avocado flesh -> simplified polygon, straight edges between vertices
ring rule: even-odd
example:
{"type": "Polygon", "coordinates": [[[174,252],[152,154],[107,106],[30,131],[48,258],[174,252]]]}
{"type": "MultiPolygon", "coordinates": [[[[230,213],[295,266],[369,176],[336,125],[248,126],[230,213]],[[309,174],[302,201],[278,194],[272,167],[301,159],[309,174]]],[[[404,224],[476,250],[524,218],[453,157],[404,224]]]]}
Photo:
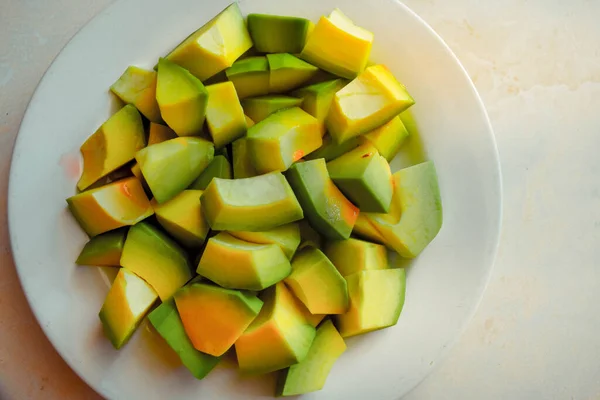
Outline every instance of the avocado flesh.
{"type": "Polygon", "coordinates": [[[137,108],[149,121],[157,123],[162,121],[159,107],[156,98],[156,94],[157,76],[156,71],[150,71],[130,65],[121,76],[109,89],[126,104],[131,104],[137,108]]]}
{"type": "Polygon", "coordinates": [[[329,241],[325,247],[324,253],[335,266],[341,275],[345,277],[364,270],[376,270],[388,268],[387,249],[382,245],[369,242],[353,238],[342,241],[329,241]]]}
{"type": "Polygon", "coordinates": [[[255,168],[250,151],[248,141],[246,137],[243,137],[232,143],[232,166],[234,179],[249,178],[259,175],[255,168]]]}
{"type": "Polygon", "coordinates": [[[266,55],[269,66],[269,93],[284,93],[297,88],[301,86],[311,79],[318,72],[318,68],[288,53],[279,53],[275,54],[268,54],[266,55]]]}
{"type": "Polygon", "coordinates": [[[226,70],[226,76],[234,85],[239,98],[241,99],[269,94],[269,75],[270,77],[268,62],[266,56],[256,56],[242,59],[235,62],[231,67],[226,70]]]}
{"type": "Polygon", "coordinates": [[[390,163],[398,153],[406,140],[409,136],[409,133],[399,116],[396,116],[387,123],[365,134],[361,138],[362,143],[369,143],[376,147],[379,153],[390,163]]]}
{"type": "Polygon", "coordinates": [[[241,101],[245,114],[256,124],[262,121],[277,111],[294,107],[298,107],[302,104],[302,100],[294,97],[279,95],[267,95],[263,96],[255,97],[245,99],[241,101]]]}
{"type": "Polygon", "coordinates": [[[307,112],[317,118],[320,122],[324,122],[329,111],[335,93],[343,88],[347,83],[347,81],[343,79],[336,79],[310,85],[296,90],[291,94],[295,97],[303,98],[302,108],[307,112]]]}
{"type": "Polygon", "coordinates": [[[120,266],[120,259],[124,244],[127,232],[126,229],[119,229],[117,230],[108,232],[94,237],[88,241],[77,258],[76,263],[80,265],[113,266],[120,266]]]}
{"type": "Polygon", "coordinates": [[[385,244],[385,240],[383,237],[371,222],[369,215],[366,213],[360,212],[357,219],[353,229],[352,234],[360,237],[372,242],[380,244],[385,244]]]}
{"type": "Polygon", "coordinates": [[[221,155],[216,155],[211,162],[195,181],[190,185],[189,189],[201,190],[205,190],[208,185],[212,180],[214,178],[228,179],[232,179],[232,168],[229,162],[225,156],[221,155]]]}
{"type": "Polygon", "coordinates": [[[245,135],[247,130],[245,116],[234,86],[230,81],[207,86],[208,95],[208,103],[206,113],[206,120],[210,134],[215,145],[215,147],[220,148],[245,135]]]}
{"type": "Polygon", "coordinates": [[[259,232],[237,231],[230,231],[229,233],[233,236],[249,242],[261,244],[275,244],[279,246],[289,260],[292,258],[301,241],[299,223],[290,223],[265,231],[259,232]]]}
{"type": "Polygon", "coordinates": [[[301,52],[304,47],[307,37],[314,25],[307,19],[295,17],[260,14],[249,14],[247,17],[248,30],[257,51],[265,53],[289,53],[296,54],[301,52]]]}
{"type": "Polygon", "coordinates": [[[333,141],[330,135],[326,134],[323,138],[323,143],[321,147],[312,153],[307,155],[305,158],[307,160],[312,160],[320,158],[324,158],[327,162],[339,157],[347,152],[352,150],[360,145],[360,138],[353,138],[341,143],[337,143],[333,141]]]}
{"type": "Polygon", "coordinates": [[[168,140],[176,138],[177,134],[173,130],[167,126],[157,123],[151,122],[150,124],[148,140],[148,146],[155,144],[161,143],[168,140]]]}

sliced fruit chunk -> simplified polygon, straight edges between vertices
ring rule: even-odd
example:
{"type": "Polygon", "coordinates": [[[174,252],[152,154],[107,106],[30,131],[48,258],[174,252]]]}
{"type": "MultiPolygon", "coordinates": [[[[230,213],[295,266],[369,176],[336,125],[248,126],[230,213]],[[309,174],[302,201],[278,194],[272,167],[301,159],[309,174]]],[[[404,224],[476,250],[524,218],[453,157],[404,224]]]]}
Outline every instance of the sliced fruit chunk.
{"type": "Polygon", "coordinates": [[[405,296],[406,277],[404,269],[370,270],[362,271],[346,277],[350,298],[350,310],[345,314],[335,316],[336,324],[342,337],[349,337],[392,326],[397,323],[404,304],[405,296]]]}
{"type": "Polygon", "coordinates": [[[121,76],[109,89],[126,104],[131,104],[137,108],[146,118],[153,122],[159,122],[162,120],[159,107],[156,98],[157,75],[155,71],[150,71],[130,65],[121,76]]]}
{"type": "Polygon", "coordinates": [[[304,47],[308,35],[313,27],[312,21],[302,18],[261,14],[248,14],[247,19],[248,29],[257,51],[265,53],[300,53],[304,47]]]}
{"type": "Polygon", "coordinates": [[[392,248],[405,258],[415,258],[433,240],[441,228],[443,219],[442,205],[436,170],[433,162],[429,161],[397,171],[393,176],[394,180],[394,193],[389,214],[368,214],[370,220],[385,240],[386,245],[392,248]]]}
{"type": "Polygon", "coordinates": [[[266,56],[269,66],[270,73],[269,78],[269,93],[283,93],[297,88],[308,81],[318,72],[318,68],[288,53],[280,53],[276,54],[267,54],[266,56]]]}
{"type": "Polygon", "coordinates": [[[346,350],[346,345],[343,339],[330,320],[327,320],[317,329],[315,338],[305,359],[299,363],[290,367],[281,373],[278,380],[277,396],[290,396],[303,394],[320,390],[324,387],[327,378],[334,364],[337,360],[346,350]]]}
{"type": "Polygon", "coordinates": [[[208,186],[201,198],[204,213],[212,229],[217,230],[242,231],[262,231],[271,229],[303,218],[303,212],[289,184],[283,175],[278,172],[272,173],[249,178],[230,180],[215,178],[208,186]]]}
{"type": "Polygon", "coordinates": [[[196,272],[223,287],[233,289],[241,289],[257,291],[262,290],[282,280],[290,274],[291,268],[289,261],[279,246],[275,244],[256,244],[239,239],[225,232],[221,232],[215,236],[209,239],[198,265],[196,272]]]}
{"type": "Polygon", "coordinates": [[[401,147],[409,135],[409,133],[399,116],[396,116],[387,123],[365,134],[361,137],[361,141],[369,143],[376,147],[379,153],[389,162],[397,155],[401,147]]]}
{"type": "Polygon", "coordinates": [[[173,130],[167,126],[160,124],[151,122],[150,124],[148,142],[148,146],[155,144],[161,143],[168,140],[176,138],[177,134],[173,130]]]}
{"type": "Polygon", "coordinates": [[[384,65],[375,65],[369,67],[355,79],[335,94],[329,113],[326,120],[327,129],[334,140],[339,143],[368,132],[388,122],[400,113],[414,104],[413,99],[402,84],[396,80],[389,70],[384,65]]]}
{"type": "Polygon", "coordinates": [[[246,115],[245,114],[245,118],[247,126],[248,129],[254,125],[255,125],[255,123],[251,118],[246,115]]]}
{"type": "Polygon", "coordinates": [[[249,242],[261,244],[275,244],[279,246],[289,260],[292,258],[300,243],[300,229],[298,223],[290,223],[265,231],[260,232],[234,231],[228,232],[233,236],[249,242]]]}
{"type": "Polygon", "coordinates": [[[230,163],[224,155],[216,155],[211,162],[195,181],[190,185],[189,189],[205,190],[208,185],[212,180],[213,178],[230,179],[232,178],[232,169],[230,163]]]}
{"type": "Polygon", "coordinates": [[[213,159],[214,153],[214,144],[204,139],[189,137],[181,137],[147,147],[136,154],[136,159],[141,169],[145,179],[157,202],[161,204],[169,200],[188,187],[200,175],[213,159]]]}
{"type": "Polygon", "coordinates": [[[269,68],[266,56],[255,56],[242,59],[235,62],[231,67],[226,70],[226,76],[234,85],[239,98],[242,99],[247,97],[251,97],[265,95],[269,94],[269,68]]]}
{"type": "Polygon", "coordinates": [[[339,76],[350,79],[354,78],[365,69],[370,55],[374,34],[362,28],[357,26],[337,9],[328,17],[322,16],[309,36],[301,54],[302,58],[320,68],[339,76]]]}
{"type": "Polygon", "coordinates": [[[261,297],[264,302],[263,308],[258,316],[238,340],[235,345],[236,352],[239,366],[242,372],[256,374],[266,373],[281,369],[302,361],[306,356],[316,333],[315,329],[306,319],[298,301],[282,282],[264,291],[261,297]]]}
{"type": "Polygon", "coordinates": [[[320,234],[316,231],[314,229],[305,218],[304,220],[299,221],[299,225],[301,238],[301,243],[298,249],[299,250],[307,246],[311,246],[317,248],[321,248],[323,240],[320,234]]]}
{"type": "Polygon", "coordinates": [[[127,232],[125,228],[113,231],[109,232],[93,237],[83,248],[76,261],[77,265],[115,266],[120,266],[120,259],[124,244],[127,232]]]}
{"type": "Polygon", "coordinates": [[[166,59],[160,58],[158,65],[158,69],[157,92],[156,96],[160,109],[161,114],[165,122],[180,136],[184,136],[199,135],[202,131],[203,126],[205,119],[208,101],[208,92],[200,80],[193,76],[190,72],[176,64],[166,59]]]}
{"type": "Polygon", "coordinates": [[[139,276],[149,283],[158,294],[162,301],[169,298],[182,286],[191,279],[191,269],[185,251],[174,241],[158,229],[147,223],[142,222],[130,228],[125,243],[120,261],[121,265],[139,276]]]}
{"type": "Polygon", "coordinates": [[[235,179],[254,177],[254,176],[259,175],[254,166],[247,139],[246,137],[236,140],[232,145],[232,163],[233,175],[235,179]]]}
{"type": "Polygon", "coordinates": [[[348,239],[359,212],[357,208],[342,194],[329,177],[324,159],[317,159],[295,164],[287,172],[287,177],[302,207],[306,212],[306,216],[313,228],[329,239],[348,239]]]}
{"type": "Polygon", "coordinates": [[[307,308],[311,314],[343,314],[348,310],[349,302],[347,286],[346,281],[327,257],[318,249],[312,247],[308,247],[301,250],[294,258],[292,262],[292,273],[285,279],[285,283],[307,308]]]}
{"type": "Polygon", "coordinates": [[[347,83],[347,81],[342,79],[337,79],[309,85],[293,92],[292,95],[303,99],[302,106],[303,109],[323,123],[325,120],[329,111],[335,93],[343,88],[347,83]]]}
{"type": "Polygon", "coordinates": [[[195,348],[200,351],[217,357],[223,355],[238,339],[259,313],[263,305],[262,301],[255,296],[245,292],[228,289],[203,283],[196,283],[186,286],[179,290],[174,296],[178,311],[184,326],[187,335],[195,348]]]}
{"type": "Polygon", "coordinates": [[[295,162],[317,149],[322,145],[321,131],[322,127],[318,120],[299,108],[295,107],[277,112],[250,128],[247,135],[255,168],[260,173],[265,173],[273,171],[285,171],[295,162]]]}
{"type": "Polygon", "coordinates": [[[83,172],[76,186],[80,191],[84,190],[100,179],[132,160],[136,152],[146,146],[144,131],[141,118],[136,108],[131,105],[126,105],[102,124],[98,130],[87,139],[80,148],[83,159],[83,172]]]}
{"type": "Polygon", "coordinates": [[[99,317],[102,323],[105,334],[116,349],[121,348],[130,338],[135,331],[141,321],[158,297],[156,292],[142,279],[132,272],[124,268],[121,268],[112,284],[102,307],[99,313],[99,317]]]}
{"type": "Polygon", "coordinates": [[[202,190],[185,190],[172,199],[162,204],[158,204],[154,199],[152,203],[156,217],[161,226],[172,236],[184,246],[191,249],[199,249],[203,244],[209,231],[209,227],[203,215],[200,202],[200,197],[203,193],[202,190]]]}
{"type": "Polygon", "coordinates": [[[326,164],[330,177],[339,189],[363,212],[387,213],[390,207],[393,191],[391,169],[386,159],[379,154],[375,147],[369,144],[364,144],[326,164]]]}
{"type": "Polygon", "coordinates": [[[246,27],[244,19],[236,2],[232,4],[187,38],[170,53],[167,58],[187,69],[199,79],[203,81],[232,65],[234,61],[252,47],[252,41],[246,27]]]}
{"type": "Polygon", "coordinates": [[[171,298],[160,305],[147,316],[149,320],[156,330],[165,340],[172,349],[177,353],[183,364],[192,374],[196,379],[202,379],[208,375],[220,361],[219,358],[201,352],[195,349],[187,335],[177,309],[174,299],[171,298]]]}
{"type": "Polygon", "coordinates": [[[77,194],[67,199],[68,207],[73,215],[87,234],[92,237],[111,230],[126,226],[135,224],[153,214],[153,210],[140,182],[137,178],[131,177],[94,189],[77,194]]]}
{"type": "Polygon", "coordinates": [[[326,244],[324,251],[325,254],[341,274],[345,277],[364,270],[378,270],[388,268],[387,250],[385,246],[353,238],[341,241],[331,241],[326,244]]]}
{"type": "Polygon", "coordinates": [[[260,122],[276,111],[299,106],[302,104],[302,99],[300,99],[293,97],[281,95],[268,95],[264,96],[248,98],[241,101],[245,113],[252,119],[255,124],[260,122]]]}
{"type": "Polygon", "coordinates": [[[237,95],[233,83],[229,82],[225,82],[207,86],[206,88],[209,94],[208,103],[206,114],[206,119],[209,131],[213,141],[216,147],[220,148],[245,135],[247,129],[244,112],[237,95]]]}
{"type": "Polygon", "coordinates": [[[337,158],[360,145],[360,139],[356,137],[341,143],[337,143],[333,141],[330,135],[326,134],[323,138],[323,145],[318,149],[314,152],[310,154],[305,157],[306,160],[311,160],[320,158],[324,158],[326,162],[337,158]]]}
{"type": "Polygon", "coordinates": [[[352,233],[370,241],[380,244],[385,244],[385,240],[383,237],[370,221],[369,214],[360,212],[357,219],[353,229],[352,233]]]}

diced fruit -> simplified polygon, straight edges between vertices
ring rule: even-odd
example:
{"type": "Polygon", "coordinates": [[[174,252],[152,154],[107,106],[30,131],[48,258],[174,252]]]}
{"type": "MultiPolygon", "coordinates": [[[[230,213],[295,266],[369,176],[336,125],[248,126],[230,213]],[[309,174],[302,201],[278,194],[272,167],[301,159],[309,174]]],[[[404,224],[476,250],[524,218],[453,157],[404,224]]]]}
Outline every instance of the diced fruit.
{"type": "Polygon", "coordinates": [[[303,394],[320,390],[324,387],[327,378],[335,362],[346,351],[346,345],[343,339],[330,320],[327,320],[317,329],[315,338],[305,359],[299,363],[291,366],[280,374],[278,381],[277,396],[290,396],[303,394]]]}
{"type": "Polygon", "coordinates": [[[153,214],[153,210],[140,182],[136,177],[128,178],[94,189],[80,193],[71,197],[66,200],[70,210],[73,215],[87,234],[92,237],[111,230],[126,226],[135,224],[153,214]]]}
{"type": "Polygon", "coordinates": [[[385,240],[381,234],[377,230],[370,221],[370,218],[368,214],[360,212],[357,219],[352,233],[370,241],[381,244],[385,244],[385,240]]]}
{"type": "Polygon", "coordinates": [[[321,248],[323,240],[318,232],[314,230],[307,220],[305,219],[299,221],[299,225],[301,238],[301,243],[297,251],[307,246],[311,246],[317,248],[321,248]]]}
{"type": "Polygon", "coordinates": [[[244,231],[262,231],[271,229],[303,218],[303,211],[287,180],[281,173],[277,172],[249,178],[229,180],[214,178],[203,194],[201,199],[203,210],[211,228],[215,230],[244,231]]]}
{"type": "Polygon", "coordinates": [[[346,240],[328,242],[325,248],[324,253],[335,266],[341,275],[345,277],[364,270],[378,270],[388,268],[387,250],[385,246],[353,238],[346,240]]]}
{"type": "Polygon", "coordinates": [[[352,79],[364,70],[367,64],[371,50],[373,39],[372,33],[355,25],[352,21],[336,9],[327,17],[322,16],[309,36],[301,54],[302,58],[318,67],[341,77],[352,79]]]}
{"type": "Polygon", "coordinates": [[[155,144],[161,143],[168,140],[176,138],[177,134],[173,130],[167,126],[160,124],[151,122],[150,124],[148,142],[148,146],[155,144]]]}
{"type": "Polygon", "coordinates": [[[157,75],[155,71],[149,71],[131,65],[109,89],[124,102],[133,105],[147,118],[153,122],[159,122],[162,120],[158,104],[156,100],[156,93],[157,75]]]}
{"type": "Polygon", "coordinates": [[[247,97],[251,97],[265,95],[269,94],[269,68],[266,56],[256,56],[242,59],[235,62],[231,67],[226,70],[227,77],[234,85],[239,98],[242,99],[247,97]]]}
{"type": "Polygon", "coordinates": [[[399,116],[396,116],[387,123],[365,134],[361,138],[362,140],[371,144],[376,147],[378,151],[388,162],[392,161],[409,135],[409,133],[399,116]]]}
{"type": "Polygon", "coordinates": [[[203,215],[200,202],[201,190],[185,190],[172,199],[160,205],[153,199],[153,206],[157,220],[164,229],[172,236],[187,248],[196,249],[200,248],[203,244],[209,231],[209,227],[203,215]]]}
{"type": "Polygon", "coordinates": [[[247,137],[256,170],[260,173],[265,173],[273,171],[285,171],[295,162],[317,149],[322,145],[321,125],[318,120],[299,108],[295,107],[277,112],[252,127],[248,132],[247,137]]]}
{"type": "Polygon", "coordinates": [[[237,140],[232,144],[232,160],[233,177],[236,179],[253,177],[259,174],[254,167],[249,147],[247,138],[244,137],[237,140]]]}
{"type": "Polygon", "coordinates": [[[325,314],[310,314],[309,312],[309,315],[306,315],[306,318],[309,323],[314,327],[316,328],[323,320],[327,315],[325,314]]]}
{"type": "Polygon", "coordinates": [[[189,137],[181,137],[147,147],[136,154],[136,159],[156,201],[161,204],[169,200],[188,187],[200,175],[213,159],[214,153],[214,144],[204,139],[189,137]]]}
{"type": "Polygon", "coordinates": [[[306,356],[316,333],[315,329],[306,319],[298,301],[282,282],[281,282],[263,292],[262,297],[264,305],[259,315],[237,341],[235,345],[239,367],[243,372],[257,374],[266,373],[281,369],[302,361],[306,356]]]}
{"type": "Polygon", "coordinates": [[[337,79],[314,84],[313,84],[297,90],[292,93],[292,95],[303,99],[302,108],[307,112],[316,118],[322,123],[325,121],[335,94],[335,93],[343,88],[348,82],[342,79],[337,79]]]}
{"type": "Polygon", "coordinates": [[[147,316],[149,320],[156,330],[165,340],[172,349],[177,353],[183,364],[192,374],[196,379],[202,379],[212,371],[219,361],[219,358],[201,352],[195,349],[192,343],[185,332],[184,327],[176,307],[175,300],[171,298],[160,305],[147,316]]]}
{"type": "Polygon", "coordinates": [[[392,248],[405,258],[415,258],[433,240],[441,228],[443,219],[442,206],[436,170],[433,162],[429,161],[400,170],[393,175],[394,181],[394,193],[389,214],[369,214],[368,216],[375,227],[385,240],[385,244],[392,248]]]}
{"type": "Polygon", "coordinates": [[[414,104],[413,99],[402,84],[396,80],[389,70],[384,65],[375,65],[369,67],[355,79],[335,94],[326,122],[327,128],[334,141],[339,143],[368,132],[388,122],[400,113],[414,104]]]}
{"type": "Polygon", "coordinates": [[[361,271],[347,277],[348,289],[350,296],[350,310],[345,314],[335,316],[337,326],[342,337],[349,337],[392,326],[397,323],[404,304],[406,279],[405,270],[398,267],[398,269],[372,270],[361,271]]]}
{"type": "Polygon", "coordinates": [[[264,96],[248,98],[241,101],[245,113],[250,117],[255,124],[260,122],[276,111],[299,106],[302,104],[302,99],[300,99],[293,97],[281,95],[268,95],[264,96]]]}
{"type": "Polygon", "coordinates": [[[260,232],[234,231],[229,232],[231,235],[243,240],[254,243],[263,244],[275,244],[279,246],[289,260],[292,258],[300,243],[300,229],[298,223],[290,223],[265,231],[260,232]]]}
{"type": "Polygon", "coordinates": [[[191,279],[191,269],[184,250],[165,234],[158,229],[146,223],[142,222],[130,228],[124,246],[120,263],[124,267],[138,275],[151,285],[162,301],[169,298],[182,286],[191,279]]]}
{"type": "Polygon", "coordinates": [[[326,256],[319,249],[308,247],[299,252],[294,258],[292,262],[292,273],[285,279],[285,283],[302,302],[312,314],[343,314],[348,310],[349,302],[347,286],[346,281],[326,256]]]}
{"type": "Polygon", "coordinates": [[[83,159],[83,172],[77,184],[78,190],[84,190],[100,179],[133,159],[136,152],[145,146],[145,136],[141,118],[136,108],[131,105],[126,105],[100,126],[97,131],[88,138],[80,148],[83,159]]]}
{"type": "Polygon", "coordinates": [[[223,355],[238,339],[259,313],[263,305],[262,301],[255,296],[245,292],[227,289],[203,283],[195,283],[184,287],[175,294],[174,298],[187,335],[195,348],[200,351],[217,357],[223,355]]]}
{"type": "Polygon", "coordinates": [[[76,261],[77,265],[115,266],[120,266],[120,259],[124,244],[127,231],[123,229],[113,231],[109,232],[94,237],[85,245],[76,261]]]}
{"type": "Polygon", "coordinates": [[[306,213],[306,217],[312,226],[321,234],[330,239],[347,239],[350,235],[359,211],[342,193],[334,184],[328,174],[324,159],[318,159],[294,164],[287,173],[287,177],[303,209],[306,213]]]}
{"type": "Polygon", "coordinates": [[[277,244],[260,244],[252,243],[236,238],[225,232],[221,232],[215,236],[209,239],[198,265],[196,272],[223,287],[233,289],[240,289],[260,291],[282,280],[290,274],[291,270],[290,262],[277,244]]]}
{"type": "Polygon", "coordinates": [[[106,335],[116,349],[120,348],[127,342],[134,332],[143,318],[157,298],[157,293],[142,279],[126,269],[121,268],[118,273],[116,278],[113,282],[102,307],[99,313],[99,317],[102,322],[103,328],[106,335]]]}
{"type": "Polygon", "coordinates": [[[307,160],[311,160],[320,158],[324,158],[326,162],[334,159],[339,157],[344,154],[359,146],[360,142],[360,138],[356,137],[341,143],[337,143],[333,141],[330,135],[326,134],[323,138],[323,145],[318,149],[314,152],[310,154],[305,157],[307,160]]]}
{"type": "Polygon", "coordinates": [[[269,93],[283,93],[297,88],[311,79],[317,72],[318,68],[288,53],[280,53],[276,54],[267,54],[266,56],[269,66],[270,73],[269,78],[269,93]]]}
{"type": "Polygon", "coordinates": [[[247,18],[248,29],[255,47],[257,51],[265,53],[300,53],[304,47],[308,34],[312,31],[313,25],[309,20],[302,18],[260,14],[249,14],[247,18]]]}
{"type": "Polygon", "coordinates": [[[189,189],[205,190],[209,183],[211,182],[213,178],[230,179],[232,178],[232,169],[230,164],[226,157],[222,155],[216,155],[211,162],[195,181],[190,185],[189,189]]]}
{"type": "Polygon", "coordinates": [[[206,116],[207,125],[213,141],[218,149],[231,142],[246,134],[246,124],[244,112],[241,106],[233,83],[229,82],[224,82],[211,85],[206,87],[209,95],[206,116]]]}
{"type": "Polygon", "coordinates": [[[375,147],[369,144],[365,144],[327,163],[327,167],[330,177],[339,189],[363,212],[370,212],[385,213],[389,211],[393,193],[391,169],[386,159],[379,154],[375,147]]]}
{"type": "Polygon", "coordinates": [[[248,129],[255,125],[255,122],[250,118],[246,115],[245,114],[245,118],[247,126],[248,129]]]}
{"type": "Polygon", "coordinates": [[[237,3],[233,3],[223,11],[187,38],[170,53],[167,58],[187,69],[199,79],[203,81],[232,65],[234,61],[252,47],[252,41],[246,27],[244,19],[237,3]]]}
{"type": "Polygon", "coordinates": [[[190,72],[176,64],[165,59],[160,59],[158,65],[157,95],[157,99],[163,119],[179,136],[184,136],[199,135],[202,131],[203,126],[205,119],[208,101],[208,92],[200,80],[193,76],[190,72]]]}

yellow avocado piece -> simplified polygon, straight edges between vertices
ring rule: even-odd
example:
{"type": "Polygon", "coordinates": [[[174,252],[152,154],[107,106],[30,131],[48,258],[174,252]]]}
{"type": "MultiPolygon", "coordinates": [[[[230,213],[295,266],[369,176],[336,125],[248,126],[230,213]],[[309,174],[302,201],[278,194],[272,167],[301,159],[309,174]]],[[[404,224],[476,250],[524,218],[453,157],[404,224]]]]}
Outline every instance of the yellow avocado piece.
{"type": "Polygon", "coordinates": [[[209,95],[206,113],[206,119],[209,131],[216,148],[222,147],[245,135],[247,128],[245,115],[236,92],[236,90],[232,82],[225,82],[206,86],[209,95]]]}
{"type": "Polygon", "coordinates": [[[247,138],[243,137],[232,143],[232,166],[234,179],[247,178],[256,176],[258,173],[255,168],[253,162],[247,138]]]}
{"type": "Polygon", "coordinates": [[[251,48],[253,44],[247,29],[246,24],[237,3],[233,3],[211,20],[187,38],[170,53],[166,58],[185,68],[198,78],[203,81],[232,65],[234,61],[251,48]]]}
{"type": "Polygon", "coordinates": [[[372,33],[356,25],[336,8],[329,17],[321,17],[312,32],[308,37],[306,44],[301,53],[300,57],[314,65],[338,76],[350,79],[354,78],[365,69],[370,55],[373,39],[372,33]]]}
{"type": "Polygon", "coordinates": [[[351,138],[368,132],[388,122],[393,118],[414,104],[413,99],[402,84],[396,80],[389,70],[384,65],[375,65],[369,67],[350,83],[335,94],[326,122],[327,128],[334,141],[341,143],[351,138]]]}
{"type": "Polygon", "coordinates": [[[84,190],[100,179],[132,160],[136,152],[146,146],[144,131],[141,118],[136,108],[131,105],[126,105],[102,124],[98,130],[87,139],[80,148],[83,159],[83,172],[76,186],[80,190],[84,190]]]}
{"type": "Polygon", "coordinates": [[[373,226],[367,213],[360,212],[355,223],[352,233],[373,242],[380,244],[385,244],[385,240],[378,230],[373,226]]]}
{"type": "Polygon", "coordinates": [[[409,133],[399,116],[396,116],[387,123],[361,136],[363,143],[368,142],[376,148],[381,156],[385,157],[388,162],[391,162],[398,153],[401,147],[409,135],[409,133]]]}
{"type": "Polygon", "coordinates": [[[251,97],[265,95],[269,93],[269,79],[270,75],[268,62],[266,56],[255,56],[242,59],[235,62],[231,67],[226,70],[226,76],[234,85],[239,98],[242,99],[247,97],[251,97]]]}
{"type": "Polygon", "coordinates": [[[125,103],[134,105],[142,114],[152,122],[160,122],[162,119],[156,97],[156,93],[157,75],[155,71],[150,71],[133,66],[129,66],[123,74],[109,89],[125,103]]]}
{"type": "Polygon", "coordinates": [[[228,232],[233,236],[249,242],[261,244],[275,244],[280,247],[288,259],[292,258],[301,241],[299,223],[290,223],[265,231],[260,232],[234,231],[228,232]]]}
{"type": "Polygon", "coordinates": [[[200,197],[204,191],[198,190],[185,190],[164,204],[158,204],[154,199],[152,203],[157,220],[166,231],[183,245],[189,248],[200,248],[204,242],[209,231],[209,227],[203,215],[200,202],[200,197]]]}
{"type": "Polygon", "coordinates": [[[168,140],[176,138],[177,134],[173,130],[167,126],[152,122],[150,124],[148,142],[148,146],[155,144],[161,143],[168,140]]]}
{"type": "Polygon", "coordinates": [[[300,106],[303,100],[293,97],[281,95],[266,95],[263,96],[248,98],[241,101],[245,114],[249,116],[255,124],[260,122],[265,119],[270,115],[280,110],[300,106]]]}
{"type": "Polygon", "coordinates": [[[288,53],[280,53],[276,54],[268,54],[266,55],[269,66],[270,75],[269,76],[269,93],[285,93],[298,87],[310,80],[318,72],[318,68],[288,53]]]}
{"type": "MultiPolygon", "coordinates": [[[[303,99],[301,108],[315,117],[322,123],[324,123],[330,108],[335,93],[344,87],[347,83],[347,81],[342,79],[337,79],[335,80],[327,81],[313,84],[297,90],[292,93],[292,95],[303,99]]],[[[323,136],[325,133],[325,129],[323,129],[323,136]]]]}
{"type": "Polygon", "coordinates": [[[157,293],[144,280],[125,268],[121,268],[112,284],[99,314],[105,334],[116,349],[121,348],[130,338],[150,308],[158,298],[157,293]]]}
{"type": "Polygon", "coordinates": [[[66,200],[70,210],[86,233],[92,237],[111,230],[126,226],[135,224],[153,214],[153,210],[140,182],[137,178],[131,177],[94,189],[80,193],[71,197],[66,200]]]}
{"type": "Polygon", "coordinates": [[[388,268],[387,250],[385,246],[353,238],[341,241],[329,241],[325,247],[324,253],[335,266],[340,273],[345,277],[364,270],[375,270],[388,268]]]}
{"type": "Polygon", "coordinates": [[[247,134],[251,152],[256,170],[260,173],[265,173],[273,171],[285,171],[295,162],[322,146],[322,126],[317,119],[298,107],[294,107],[276,112],[252,127],[247,134]]]}

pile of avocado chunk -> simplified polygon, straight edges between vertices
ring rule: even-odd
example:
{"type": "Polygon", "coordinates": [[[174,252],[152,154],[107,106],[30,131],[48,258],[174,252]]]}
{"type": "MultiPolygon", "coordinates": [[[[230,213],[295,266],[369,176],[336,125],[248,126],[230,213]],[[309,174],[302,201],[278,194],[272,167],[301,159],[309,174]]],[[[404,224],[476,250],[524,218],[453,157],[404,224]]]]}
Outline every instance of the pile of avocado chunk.
{"type": "Polygon", "coordinates": [[[280,371],[276,395],[296,395],[322,389],[334,363],[346,349],[345,338],[396,325],[405,302],[406,270],[388,265],[388,248],[405,258],[416,258],[434,238],[442,226],[442,206],[434,163],[427,161],[392,173],[389,163],[410,135],[399,116],[415,101],[384,65],[368,63],[374,34],[356,25],[337,9],[314,24],[303,18],[257,14],[243,15],[235,2],[159,60],[155,71],[130,66],[110,89],[125,104],[80,146],[84,164],[77,194],[67,199],[68,208],[90,239],[76,261],[80,265],[110,266],[120,268],[99,314],[106,335],[116,349],[126,344],[145,316],[196,379],[205,378],[227,351],[234,351],[243,374],[261,374],[280,371]]]}

